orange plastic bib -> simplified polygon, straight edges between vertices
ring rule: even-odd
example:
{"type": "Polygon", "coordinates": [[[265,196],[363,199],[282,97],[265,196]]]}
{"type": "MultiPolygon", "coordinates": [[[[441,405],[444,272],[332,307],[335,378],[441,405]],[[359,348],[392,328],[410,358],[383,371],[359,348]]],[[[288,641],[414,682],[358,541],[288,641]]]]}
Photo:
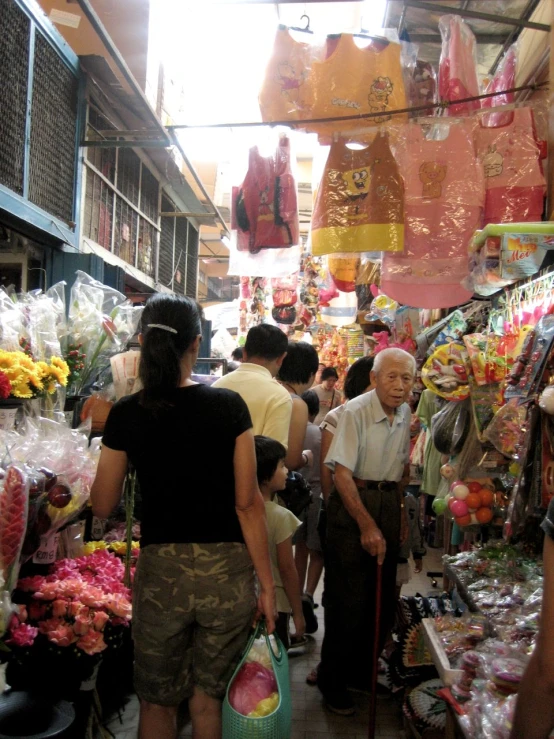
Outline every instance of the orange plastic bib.
{"type": "MultiPolygon", "coordinates": [[[[401,63],[401,49],[399,44],[390,43],[379,51],[371,47],[359,48],[351,34],[342,34],[330,56],[324,61],[313,61],[309,80],[311,97],[311,118],[346,116],[358,114],[383,113],[367,121],[367,125],[381,125],[391,120],[398,124],[407,121],[407,114],[391,117],[386,111],[407,107],[401,63]]],[[[358,128],[364,124],[364,119],[324,124],[308,124],[306,130],[318,132],[320,139],[326,140],[335,132],[342,132],[358,128]]]]}
{"type": "Polygon", "coordinates": [[[312,254],[319,255],[347,252],[382,251],[404,251],[404,186],[398,167],[390,149],[387,134],[377,134],[371,144],[363,150],[352,150],[341,140],[332,144],[322,180],[318,193],[312,219],[312,254]]]}

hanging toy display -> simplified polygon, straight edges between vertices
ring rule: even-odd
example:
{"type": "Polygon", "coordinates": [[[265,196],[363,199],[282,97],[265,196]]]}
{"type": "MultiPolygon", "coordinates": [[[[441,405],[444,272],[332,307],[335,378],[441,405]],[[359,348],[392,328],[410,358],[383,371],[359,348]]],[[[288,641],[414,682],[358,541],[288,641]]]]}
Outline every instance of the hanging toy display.
{"type": "Polygon", "coordinates": [[[384,295],[378,295],[371,303],[369,311],[366,316],[366,320],[371,322],[380,321],[390,328],[394,325],[396,313],[400,304],[384,295]]]}
{"type": "Polygon", "coordinates": [[[273,300],[272,317],[276,323],[288,327],[295,323],[297,319],[296,302],[297,304],[297,295],[298,273],[295,273],[289,277],[275,278],[271,279],[272,296],[273,300]]]}
{"type": "Polygon", "coordinates": [[[307,327],[313,323],[317,316],[320,294],[319,285],[322,275],[321,261],[316,257],[309,255],[304,260],[302,273],[303,275],[300,290],[300,305],[298,313],[299,320],[307,327]]]}
{"type": "Polygon", "coordinates": [[[476,480],[468,481],[456,480],[450,486],[449,493],[444,500],[456,523],[461,527],[472,525],[481,525],[490,523],[493,518],[493,510],[496,500],[494,484],[489,480],[476,480]]]}
{"type": "Polygon", "coordinates": [[[427,360],[422,369],[422,380],[425,386],[436,394],[448,400],[455,400],[460,401],[466,399],[469,395],[468,377],[466,368],[468,359],[467,351],[462,343],[452,342],[451,343],[438,347],[427,360]]]}
{"type": "Polygon", "coordinates": [[[264,322],[266,315],[266,302],[268,298],[267,286],[267,282],[266,278],[260,277],[240,277],[240,284],[239,323],[239,334],[245,335],[251,327],[264,322]]]}
{"type": "Polygon", "coordinates": [[[356,255],[344,254],[328,255],[328,261],[329,271],[334,284],[342,292],[353,292],[356,288],[356,280],[361,261],[360,257],[356,255]]]}

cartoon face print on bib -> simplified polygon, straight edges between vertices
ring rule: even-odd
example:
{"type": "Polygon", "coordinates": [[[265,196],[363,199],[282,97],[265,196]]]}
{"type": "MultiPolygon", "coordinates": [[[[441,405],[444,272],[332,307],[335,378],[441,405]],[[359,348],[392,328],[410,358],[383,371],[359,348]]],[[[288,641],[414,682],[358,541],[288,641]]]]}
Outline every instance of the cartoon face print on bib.
{"type": "Polygon", "coordinates": [[[447,166],[438,164],[437,162],[423,162],[419,169],[419,180],[423,183],[422,196],[425,198],[440,198],[442,194],[442,183],[446,176],[447,170],[447,166]]]}
{"type": "Polygon", "coordinates": [[[503,164],[504,160],[502,154],[496,150],[496,146],[494,145],[489,146],[483,161],[484,170],[486,178],[499,176],[503,173],[503,164]]]}
{"type": "MultiPolygon", "coordinates": [[[[389,98],[393,91],[393,84],[390,78],[380,76],[372,83],[368,97],[368,100],[371,113],[385,112],[387,109],[389,98]]],[[[380,116],[374,120],[378,122],[383,122],[390,119],[392,117],[391,116],[380,116]]]]}

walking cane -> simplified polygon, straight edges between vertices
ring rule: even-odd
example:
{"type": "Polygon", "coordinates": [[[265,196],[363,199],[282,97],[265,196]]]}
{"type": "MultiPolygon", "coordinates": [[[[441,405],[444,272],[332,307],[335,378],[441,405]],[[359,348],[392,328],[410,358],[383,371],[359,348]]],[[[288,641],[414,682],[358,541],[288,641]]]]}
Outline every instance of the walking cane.
{"type": "Polygon", "coordinates": [[[376,717],[376,695],[378,674],[379,652],[382,590],[382,565],[377,563],[376,566],[376,588],[375,611],[374,630],[372,668],[370,690],[371,688],[369,711],[369,716],[368,739],[375,739],[376,717]]]}

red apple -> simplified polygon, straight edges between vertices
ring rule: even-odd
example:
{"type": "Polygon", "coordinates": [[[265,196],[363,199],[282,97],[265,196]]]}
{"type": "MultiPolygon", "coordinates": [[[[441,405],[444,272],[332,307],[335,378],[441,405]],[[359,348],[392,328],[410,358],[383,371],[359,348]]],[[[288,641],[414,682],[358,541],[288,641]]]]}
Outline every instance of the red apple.
{"type": "Polygon", "coordinates": [[[68,485],[62,482],[58,482],[51,487],[48,493],[48,498],[49,502],[53,507],[60,508],[65,508],[70,503],[72,498],[71,491],[68,485]]]}

